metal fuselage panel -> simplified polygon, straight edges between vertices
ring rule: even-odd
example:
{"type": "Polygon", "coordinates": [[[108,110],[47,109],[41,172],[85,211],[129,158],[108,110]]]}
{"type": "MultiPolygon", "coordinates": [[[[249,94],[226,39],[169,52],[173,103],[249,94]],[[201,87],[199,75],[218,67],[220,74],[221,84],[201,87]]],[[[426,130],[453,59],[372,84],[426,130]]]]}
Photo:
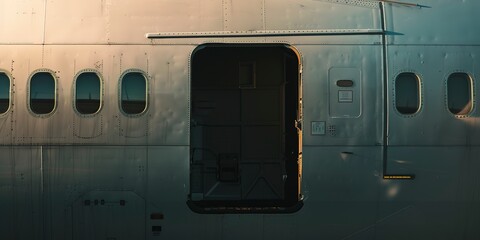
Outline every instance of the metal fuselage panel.
{"type": "Polygon", "coordinates": [[[8,70],[14,77],[14,102],[9,112],[0,118],[3,123],[0,139],[1,144],[28,145],[63,145],[76,144],[107,145],[188,145],[188,102],[189,88],[187,67],[192,46],[105,46],[99,45],[85,46],[81,45],[69,46],[64,45],[46,46],[0,46],[1,51],[12,59],[8,70]],[[125,71],[139,69],[147,74],[147,110],[139,116],[131,116],[123,114],[120,109],[120,94],[119,90],[120,78],[125,71]],[[32,71],[46,69],[53,71],[56,82],[56,109],[47,117],[35,115],[28,107],[29,79],[32,71]],[[84,69],[94,69],[101,79],[102,97],[101,109],[97,114],[89,115],[78,114],[74,108],[75,75],[84,69]]]}
{"type": "Polygon", "coordinates": [[[480,7],[480,1],[470,0],[454,3],[449,0],[424,0],[419,6],[351,0],[229,1],[217,0],[195,1],[95,1],[32,1],[0,1],[0,70],[9,76],[11,83],[9,111],[0,116],[0,239],[13,239],[295,239],[480,239],[480,180],[477,173],[480,168],[479,116],[478,59],[480,37],[474,11],[480,7]],[[200,214],[192,212],[186,204],[190,187],[190,86],[191,54],[198,45],[211,42],[235,44],[288,44],[299,52],[301,65],[303,149],[300,175],[304,208],[289,214],[200,214]],[[29,79],[33,71],[46,68],[53,73],[56,83],[56,108],[47,116],[37,116],[28,109],[29,79]],[[139,70],[147,76],[147,111],[137,116],[129,116],[121,112],[119,84],[122,74],[130,70],[139,70]],[[74,109],[75,76],[85,68],[99,73],[102,85],[101,111],[92,115],[80,115],[74,109]],[[473,80],[473,109],[468,116],[458,117],[448,111],[446,92],[448,75],[455,72],[467,73],[473,80]],[[394,105],[395,79],[401,72],[413,72],[420,78],[421,110],[412,116],[403,116],[394,105]],[[231,34],[238,31],[254,35],[245,38],[217,37],[146,39],[146,33],[218,32],[231,34]],[[325,36],[295,36],[295,30],[332,30],[325,36]],[[263,30],[285,31],[289,34],[276,37],[254,37],[255,32],[263,30]],[[385,29],[384,34],[345,34],[350,29],[385,29]],[[382,179],[385,173],[404,175],[415,174],[415,180],[382,179]],[[337,85],[337,80],[352,80],[354,85],[344,89],[337,85]]]}
{"type": "Polygon", "coordinates": [[[389,144],[397,146],[479,146],[480,122],[477,104],[480,91],[478,87],[478,82],[475,78],[478,74],[478,60],[475,56],[480,53],[480,48],[476,46],[452,46],[448,45],[432,46],[402,45],[392,45],[387,47],[390,55],[389,62],[389,95],[392,99],[389,105],[390,110],[389,115],[389,144]],[[420,89],[422,97],[420,101],[420,111],[410,116],[399,113],[393,102],[395,95],[394,82],[398,74],[404,72],[412,72],[419,76],[420,82],[420,89]],[[456,72],[465,73],[472,77],[473,109],[467,116],[457,116],[449,111],[448,106],[447,80],[451,74],[456,72]]]}

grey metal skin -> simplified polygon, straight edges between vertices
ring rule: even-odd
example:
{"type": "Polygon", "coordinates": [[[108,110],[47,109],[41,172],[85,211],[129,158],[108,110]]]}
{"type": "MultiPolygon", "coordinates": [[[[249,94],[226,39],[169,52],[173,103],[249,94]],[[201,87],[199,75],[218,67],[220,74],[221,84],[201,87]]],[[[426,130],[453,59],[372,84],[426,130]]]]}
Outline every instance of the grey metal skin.
{"type": "Polygon", "coordinates": [[[480,233],[480,127],[477,84],[480,22],[476,21],[475,10],[480,8],[480,1],[424,0],[415,4],[355,0],[288,0],[118,1],[105,0],[65,1],[30,0],[26,1],[0,0],[0,69],[11,79],[10,108],[0,119],[0,239],[327,239],[480,239],[480,233]],[[290,214],[261,213],[200,214],[192,211],[186,204],[190,189],[189,143],[190,83],[191,55],[195,48],[205,43],[254,44],[281,43],[296,49],[300,56],[303,114],[301,181],[302,208],[290,214]],[[51,115],[37,115],[28,110],[28,78],[38,69],[50,70],[56,79],[56,107],[51,115]],[[127,116],[119,107],[119,84],[121,75],[133,69],[144,72],[147,79],[147,109],[140,114],[127,116]],[[74,110],[74,77],[83,70],[98,72],[102,82],[102,102],[100,112],[83,116],[74,110]],[[455,116],[447,109],[447,78],[453,72],[466,72],[472,80],[473,110],[466,116],[455,116]],[[421,106],[417,113],[407,116],[398,112],[394,104],[395,79],[401,72],[413,72],[420,78],[421,106]],[[350,78],[356,83],[351,104],[343,105],[336,101],[337,86],[333,83],[340,78],[350,78]],[[414,180],[388,179],[384,176],[415,176],[414,180]],[[167,38],[155,38],[162,34],[167,38]]]}

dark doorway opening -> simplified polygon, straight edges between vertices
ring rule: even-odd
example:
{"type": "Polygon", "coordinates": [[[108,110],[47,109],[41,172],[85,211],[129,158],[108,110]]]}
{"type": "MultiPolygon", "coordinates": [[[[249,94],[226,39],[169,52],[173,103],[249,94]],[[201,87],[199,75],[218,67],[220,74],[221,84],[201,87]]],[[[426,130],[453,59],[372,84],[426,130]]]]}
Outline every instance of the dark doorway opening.
{"type": "Polygon", "coordinates": [[[207,44],[198,47],[191,56],[191,113],[190,140],[190,191],[188,203],[192,210],[205,213],[232,212],[294,212],[301,207],[300,195],[301,131],[297,125],[301,107],[301,97],[299,75],[299,57],[293,49],[285,45],[231,44],[207,44]]]}

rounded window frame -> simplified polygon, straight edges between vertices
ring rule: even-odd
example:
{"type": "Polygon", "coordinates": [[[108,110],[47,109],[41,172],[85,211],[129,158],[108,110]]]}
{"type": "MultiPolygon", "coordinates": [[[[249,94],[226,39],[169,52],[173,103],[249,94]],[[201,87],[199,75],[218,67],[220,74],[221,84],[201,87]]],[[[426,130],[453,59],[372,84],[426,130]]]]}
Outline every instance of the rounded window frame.
{"type": "Polygon", "coordinates": [[[9,91],[8,95],[9,99],[8,107],[6,111],[2,113],[0,113],[0,118],[6,116],[11,112],[13,104],[13,76],[7,71],[3,69],[0,69],[0,73],[3,73],[9,80],[9,91]]]}
{"type": "Polygon", "coordinates": [[[457,69],[456,70],[448,72],[445,77],[444,84],[445,88],[444,93],[445,93],[444,100],[444,105],[446,110],[450,115],[455,117],[456,118],[467,118],[471,116],[475,111],[476,104],[475,97],[476,97],[475,92],[475,82],[472,73],[468,71],[457,69]],[[472,102],[470,110],[467,114],[455,114],[451,112],[449,107],[448,100],[449,95],[448,92],[448,82],[450,78],[451,74],[452,75],[457,73],[464,74],[467,76],[470,83],[470,98],[472,102]]]}
{"type": "Polygon", "coordinates": [[[424,85],[422,80],[423,78],[422,74],[418,73],[418,72],[411,69],[404,69],[406,70],[399,71],[394,77],[392,83],[392,105],[395,112],[400,116],[404,118],[412,118],[417,116],[423,111],[424,107],[424,85]],[[417,111],[411,114],[405,114],[400,112],[397,108],[396,95],[397,97],[396,90],[397,90],[396,85],[398,77],[402,74],[412,74],[417,78],[418,88],[418,107],[417,111]]]}
{"type": "Polygon", "coordinates": [[[100,72],[95,69],[88,68],[86,69],[80,70],[74,77],[74,79],[72,87],[72,97],[73,95],[72,102],[72,106],[77,115],[88,118],[89,117],[93,117],[99,114],[102,110],[104,106],[104,81],[103,76],[100,72]],[[77,83],[78,77],[84,73],[95,73],[99,79],[100,85],[100,104],[98,109],[95,113],[87,114],[82,113],[78,111],[76,101],[77,101],[76,97],[77,83]]]}
{"type": "Polygon", "coordinates": [[[119,110],[124,116],[131,117],[139,117],[147,113],[148,111],[150,102],[149,99],[150,95],[149,92],[150,90],[149,85],[148,76],[146,72],[140,69],[134,68],[125,70],[121,75],[120,75],[118,83],[118,102],[117,100],[119,110]],[[145,80],[145,107],[142,112],[133,114],[127,113],[123,110],[122,103],[122,90],[123,78],[130,73],[141,73],[145,80]]]}
{"type": "Polygon", "coordinates": [[[42,69],[37,69],[30,74],[27,83],[27,92],[26,96],[27,104],[27,108],[28,110],[33,116],[43,118],[47,118],[51,116],[56,113],[58,106],[59,95],[58,92],[58,78],[56,75],[55,71],[45,68],[40,68],[42,69]],[[31,108],[31,102],[30,104],[31,98],[30,99],[31,91],[31,81],[33,76],[38,73],[49,73],[52,77],[54,81],[54,106],[51,112],[43,114],[39,114],[34,112],[31,108]]]}

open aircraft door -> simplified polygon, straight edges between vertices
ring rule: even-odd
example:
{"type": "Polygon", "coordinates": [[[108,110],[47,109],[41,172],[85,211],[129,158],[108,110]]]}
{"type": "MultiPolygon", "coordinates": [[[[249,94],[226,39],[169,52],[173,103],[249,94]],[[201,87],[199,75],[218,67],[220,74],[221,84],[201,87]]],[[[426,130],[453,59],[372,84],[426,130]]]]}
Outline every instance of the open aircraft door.
{"type": "Polygon", "coordinates": [[[301,207],[300,189],[302,138],[300,122],[301,112],[300,61],[297,52],[287,45],[269,44],[206,44],[196,48],[192,55],[191,64],[191,85],[190,168],[190,185],[189,205],[195,212],[291,212],[301,207]]]}

